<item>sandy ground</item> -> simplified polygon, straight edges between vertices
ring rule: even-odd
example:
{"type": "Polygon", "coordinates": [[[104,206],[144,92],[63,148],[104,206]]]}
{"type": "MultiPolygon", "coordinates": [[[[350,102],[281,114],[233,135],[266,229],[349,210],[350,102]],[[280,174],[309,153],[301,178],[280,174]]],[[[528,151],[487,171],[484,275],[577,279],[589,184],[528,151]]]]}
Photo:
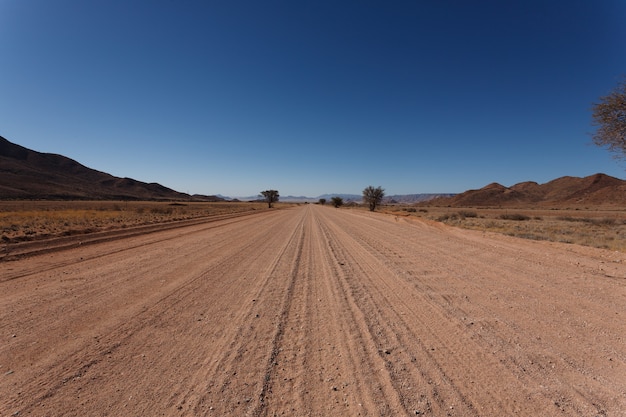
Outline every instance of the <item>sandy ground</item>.
{"type": "Polygon", "coordinates": [[[522,240],[374,213],[308,205],[300,207],[202,223],[0,263],[0,415],[73,416],[390,416],[405,415],[460,416],[626,416],[626,254],[563,244],[522,240]]]}

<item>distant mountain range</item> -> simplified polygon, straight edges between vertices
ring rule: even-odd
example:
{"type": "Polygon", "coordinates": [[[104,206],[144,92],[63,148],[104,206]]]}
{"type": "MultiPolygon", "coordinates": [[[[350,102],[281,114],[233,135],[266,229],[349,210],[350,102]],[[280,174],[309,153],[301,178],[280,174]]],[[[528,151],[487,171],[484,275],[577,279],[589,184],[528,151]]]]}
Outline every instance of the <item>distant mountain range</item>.
{"type": "MultiPolygon", "coordinates": [[[[34,151],[13,143],[0,136],[0,199],[128,200],[162,200],[217,201],[234,200],[228,197],[211,195],[192,195],[181,193],[156,183],[147,183],[128,178],[121,178],[89,168],[65,156],[34,151]]],[[[460,194],[415,194],[386,196],[383,203],[394,204],[444,205],[454,207],[488,207],[543,206],[548,207],[592,205],[603,205],[626,206],[626,181],[599,173],[583,178],[565,176],[543,184],[523,182],[507,188],[495,182],[477,190],[470,190],[460,194]]],[[[361,194],[325,194],[316,197],[296,196],[284,196],[279,199],[285,202],[316,202],[323,198],[330,202],[331,197],[339,196],[346,202],[361,202],[361,194]]],[[[257,196],[237,198],[244,201],[261,199],[257,196]]]]}
{"type": "MultiPolygon", "coordinates": [[[[444,197],[450,197],[455,194],[444,194],[422,193],[423,194],[390,195],[384,197],[383,202],[385,204],[412,204],[431,200],[435,198],[444,197]]],[[[324,198],[329,201],[332,197],[337,196],[341,197],[346,202],[362,202],[362,195],[358,194],[326,194],[316,198],[315,201],[317,201],[321,198],[324,198]]]]}
{"type": "Polygon", "coordinates": [[[431,200],[427,204],[432,205],[458,207],[489,207],[542,206],[547,207],[580,206],[584,205],[593,206],[607,205],[622,206],[626,205],[626,181],[600,173],[585,177],[573,177],[567,176],[559,178],[544,184],[539,184],[535,182],[524,182],[508,187],[495,183],[490,184],[478,190],[470,190],[452,197],[431,200]]]}
{"type": "Polygon", "coordinates": [[[173,190],[156,183],[147,183],[128,178],[121,178],[86,167],[71,159],[61,155],[37,152],[12,143],[0,136],[0,199],[34,199],[97,200],[174,200],[221,201],[218,197],[212,196],[190,195],[173,190]]]}
{"type": "MultiPolygon", "coordinates": [[[[337,193],[335,194],[324,194],[316,197],[298,196],[281,196],[279,200],[283,202],[302,203],[314,203],[323,198],[330,202],[331,198],[336,197],[341,197],[346,202],[355,202],[360,203],[362,200],[362,195],[356,194],[347,194],[337,193]]],[[[412,204],[420,202],[428,201],[435,198],[454,196],[456,194],[408,194],[406,195],[397,195],[385,196],[383,203],[386,204],[412,204]]],[[[259,196],[253,196],[232,198],[219,195],[219,196],[228,200],[236,199],[242,201],[253,201],[259,199],[259,196]]]]}

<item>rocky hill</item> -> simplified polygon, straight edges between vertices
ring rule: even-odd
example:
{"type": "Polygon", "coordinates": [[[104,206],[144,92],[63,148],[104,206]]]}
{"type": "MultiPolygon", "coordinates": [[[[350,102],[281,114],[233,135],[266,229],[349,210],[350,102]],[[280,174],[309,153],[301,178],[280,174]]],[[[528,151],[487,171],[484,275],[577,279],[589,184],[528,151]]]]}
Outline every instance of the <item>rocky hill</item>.
{"type": "Polygon", "coordinates": [[[423,193],[421,194],[409,194],[397,195],[385,196],[383,203],[386,204],[412,204],[424,202],[439,198],[445,198],[452,197],[457,194],[445,194],[423,193]]]}
{"type": "Polygon", "coordinates": [[[493,207],[548,206],[554,207],[586,205],[590,206],[611,205],[622,206],[626,205],[626,181],[599,173],[584,178],[567,176],[559,178],[544,184],[539,184],[535,182],[524,182],[508,187],[495,183],[490,184],[478,190],[470,190],[450,198],[441,198],[430,201],[429,205],[443,205],[455,207],[470,207],[474,206],[493,207]]]}
{"type": "Polygon", "coordinates": [[[156,183],[147,183],[128,178],[121,178],[89,168],[71,159],[61,155],[37,152],[13,143],[0,136],[0,199],[48,199],[145,200],[179,200],[220,201],[220,198],[213,196],[193,196],[173,190],[156,183]]]}

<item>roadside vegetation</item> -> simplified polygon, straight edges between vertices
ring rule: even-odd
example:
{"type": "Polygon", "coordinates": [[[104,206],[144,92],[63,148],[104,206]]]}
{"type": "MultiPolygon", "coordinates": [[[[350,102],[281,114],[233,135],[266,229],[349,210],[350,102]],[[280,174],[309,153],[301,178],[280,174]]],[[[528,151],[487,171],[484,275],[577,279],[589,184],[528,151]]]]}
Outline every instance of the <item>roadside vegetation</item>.
{"type": "Polygon", "coordinates": [[[8,244],[24,241],[126,228],[135,226],[171,222],[224,214],[267,209],[267,204],[260,202],[170,202],[110,201],[0,201],[0,243],[8,244]]]}
{"type": "Polygon", "coordinates": [[[371,185],[367,187],[362,191],[363,199],[363,203],[368,206],[370,211],[375,211],[376,207],[381,204],[385,194],[383,188],[379,186],[375,188],[371,185]]]}
{"type": "Polygon", "coordinates": [[[466,208],[436,207],[414,207],[386,206],[384,210],[397,216],[418,217],[461,228],[500,233],[521,238],[576,244],[626,252],[626,211],[619,209],[585,208],[541,209],[466,208]]]}
{"type": "Polygon", "coordinates": [[[260,194],[268,204],[268,208],[272,208],[273,203],[278,202],[280,196],[278,191],[277,190],[269,189],[271,190],[266,190],[261,192],[260,194]]]}
{"type": "Polygon", "coordinates": [[[598,127],[596,131],[592,136],[593,141],[596,145],[608,149],[616,159],[626,160],[626,77],[624,77],[608,95],[599,98],[599,101],[593,105],[592,112],[592,124],[598,127]]]}
{"type": "Polygon", "coordinates": [[[345,204],[344,203],[343,198],[338,196],[335,196],[331,198],[331,201],[334,207],[337,208],[338,208],[345,204]]]}

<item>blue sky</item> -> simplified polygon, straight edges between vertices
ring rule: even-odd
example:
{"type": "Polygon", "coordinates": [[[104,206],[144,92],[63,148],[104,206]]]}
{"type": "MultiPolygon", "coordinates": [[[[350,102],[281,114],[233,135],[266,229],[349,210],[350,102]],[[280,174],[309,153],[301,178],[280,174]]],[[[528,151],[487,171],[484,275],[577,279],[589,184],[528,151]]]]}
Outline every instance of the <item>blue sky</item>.
{"type": "Polygon", "coordinates": [[[104,0],[0,0],[0,136],[37,151],[63,154],[97,170],[148,182],[157,182],[182,192],[247,196],[272,187],[283,194],[316,196],[325,193],[359,193],[366,185],[383,186],[389,194],[459,192],[497,182],[509,186],[522,181],[546,182],[561,176],[587,176],[600,171],[623,179],[626,166],[591,144],[591,103],[609,92],[626,72],[626,6],[624,0],[518,1],[372,1],[104,0]]]}

